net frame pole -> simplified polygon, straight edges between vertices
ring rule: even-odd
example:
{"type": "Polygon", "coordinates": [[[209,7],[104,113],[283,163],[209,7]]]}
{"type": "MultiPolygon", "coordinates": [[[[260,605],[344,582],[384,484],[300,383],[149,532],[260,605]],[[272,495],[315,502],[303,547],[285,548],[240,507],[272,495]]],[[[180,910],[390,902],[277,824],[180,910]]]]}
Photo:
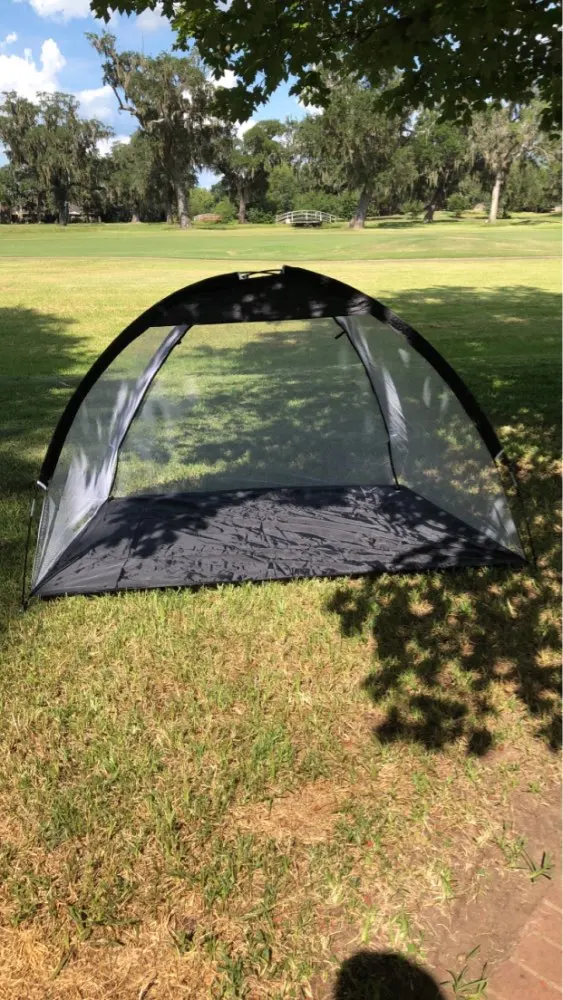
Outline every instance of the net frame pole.
{"type": "Polygon", "coordinates": [[[375,398],[387,437],[387,447],[391,470],[396,487],[400,489],[400,485],[397,475],[392,450],[390,434],[388,423],[378,395],[375,383],[371,373],[371,363],[365,352],[362,344],[358,344],[350,332],[343,317],[335,318],[335,321],[347,338],[361,363],[375,398]]]}

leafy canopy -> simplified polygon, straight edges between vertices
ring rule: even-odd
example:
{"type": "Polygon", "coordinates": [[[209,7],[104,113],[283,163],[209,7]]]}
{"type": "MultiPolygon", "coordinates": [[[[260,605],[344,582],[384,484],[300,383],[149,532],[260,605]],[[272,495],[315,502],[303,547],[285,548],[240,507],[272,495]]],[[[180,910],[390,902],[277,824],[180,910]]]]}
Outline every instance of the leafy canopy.
{"type": "Polygon", "coordinates": [[[150,135],[156,152],[167,171],[187,181],[193,180],[194,170],[212,161],[214,139],[222,130],[219,122],[213,115],[214,89],[207,79],[196,54],[181,59],[166,53],[150,58],[136,51],[117,52],[115,36],[105,32],[100,35],[88,34],[89,40],[103,60],[103,82],[110,85],[118,101],[120,109],[128,112],[136,118],[144,132],[150,135]]]}
{"type": "Polygon", "coordinates": [[[283,147],[279,140],[280,135],[284,132],[284,127],[278,120],[265,120],[258,122],[241,137],[225,142],[216,159],[216,164],[223,175],[228,192],[239,201],[239,220],[243,222],[246,203],[257,197],[264,196],[267,190],[269,173],[274,166],[281,162],[283,155],[283,147]]]}
{"type": "MultiPolygon", "coordinates": [[[[162,9],[176,30],[179,48],[188,48],[194,43],[217,79],[227,70],[235,72],[239,84],[221,95],[236,119],[247,119],[258,104],[263,103],[281,82],[295,77],[290,93],[310,95],[315,104],[326,104],[328,93],[321,69],[347,77],[354,74],[375,84],[381,71],[401,71],[401,85],[386,97],[398,109],[407,101],[412,105],[440,106],[446,117],[469,117],[472,109],[483,109],[487,99],[527,102],[537,92],[547,104],[545,118],[559,123],[561,107],[561,0],[432,0],[231,0],[163,0],[162,9]]],[[[156,0],[90,0],[95,15],[108,18],[113,10],[134,14],[156,7],[156,0]]]]}
{"type": "Polygon", "coordinates": [[[307,117],[297,126],[294,139],[294,149],[305,177],[329,191],[337,193],[345,191],[359,193],[362,207],[358,206],[357,220],[362,225],[375,190],[386,186],[390,171],[402,173],[404,162],[403,153],[406,137],[407,112],[393,114],[382,109],[381,98],[388,91],[382,86],[377,88],[349,79],[343,82],[333,78],[326,81],[330,89],[330,100],[323,114],[307,117]]]}
{"type": "Polygon", "coordinates": [[[78,197],[86,190],[95,186],[96,167],[99,160],[97,149],[99,141],[112,135],[112,130],[95,119],[87,120],[79,118],[79,102],[71,95],[60,93],[39,93],[35,104],[11,91],[4,94],[0,110],[0,140],[4,144],[10,165],[34,187],[36,198],[45,202],[52,198],[59,211],[62,222],[66,221],[69,197],[73,194],[78,197]]]}
{"type": "Polygon", "coordinates": [[[191,53],[187,58],[179,58],[167,53],[152,58],[135,51],[117,52],[115,37],[108,33],[87,36],[103,61],[103,81],[111,87],[118,101],[120,109],[128,112],[136,118],[144,133],[151,138],[154,160],[161,172],[165,184],[170,184],[175,194],[179,224],[183,228],[189,224],[186,190],[195,184],[197,168],[211,164],[215,157],[215,146],[228,130],[213,113],[214,101],[214,88],[207,78],[195,53],[191,53]]]}
{"type": "Polygon", "coordinates": [[[441,208],[447,198],[456,191],[459,183],[472,165],[473,154],[467,130],[453,123],[441,120],[437,111],[424,111],[418,116],[412,139],[412,149],[416,171],[415,194],[426,201],[431,199],[441,208]]]}

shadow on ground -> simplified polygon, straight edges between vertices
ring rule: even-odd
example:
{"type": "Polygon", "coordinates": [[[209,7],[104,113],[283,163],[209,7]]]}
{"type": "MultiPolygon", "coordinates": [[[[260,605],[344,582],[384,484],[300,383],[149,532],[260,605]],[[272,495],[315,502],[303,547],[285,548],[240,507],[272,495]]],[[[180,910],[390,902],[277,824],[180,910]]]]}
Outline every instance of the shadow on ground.
{"type": "MultiPolygon", "coordinates": [[[[557,531],[561,481],[557,464],[560,453],[560,367],[555,338],[560,306],[557,295],[520,287],[478,295],[475,289],[445,288],[400,293],[391,305],[449,356],[498,428],[511,457],[520,463],[523,502],[538,555],[538,572],[486,570],[388,578],[371,578],[341,583],[327,605],[340,617],[342,635],[349,637],[367,631],[374,646],[374,668],[363,682],[374,708],[371,715],[373,733],[383,744],[396,741],[417,742],[435,751],[464,738],[469,754],[484,755],[503,728],[498,699],[499,686],[512,705],[534,721],[537,734],[555,750],[561,743],[558,589],[560,546],[557,531]],[[459,346],[451,342],[458,329],[465,331],[459,346]]],[[[525,538],[525,525],[514,497],[512,506],[525,538]]]]}
{"type": "Polygon", "coordinates": [[[27,522],[27,514],[42,457],[60,414],[78,379],[64,375],[76,365],[85,365],[79,339],[67,336],[71,321],[55,315],[25,308],[0,308],[0,354],[3,362],[0,369],[0,633],[7,618],[18,606],[27,522]]]}
{"type": "Polygon", "coordinates": [[[391,952],[372,952],[367,950],[356,953],[344,962],[339,970],[333,994],[333,1000],[445,1000],[443,992],[430,974],[402,956],[391,952]]]}
{"type": "MultiPolygon", "coordinates": [[[[426,227],[430,224],[426,222],[421,218],[417,218],[406,220],[392,220],[378,221],[368,228],[387,229],[411,229],[414,227],[426,227]]],[[[451,224],[455,222],[459,222],[459,219],[453,218],[442,218],[440,219],[434,219],[431,224],[433,228],[451,224]]]]}

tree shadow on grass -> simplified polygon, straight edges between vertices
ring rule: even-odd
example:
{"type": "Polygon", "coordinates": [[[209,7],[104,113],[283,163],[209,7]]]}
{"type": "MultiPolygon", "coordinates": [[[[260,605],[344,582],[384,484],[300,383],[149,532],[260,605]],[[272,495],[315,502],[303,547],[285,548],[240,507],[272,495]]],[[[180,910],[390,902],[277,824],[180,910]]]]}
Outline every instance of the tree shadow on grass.
{"type": "Polygon", "coordinates": [[[536,731],[555,750],[560,744],[559,694],[560,678],[557,617],[544,615],[554,578],[544,583],[521,574],[490,570],[395,579],[364,579],[357,585],[341,585],[329,601],[329,608],[340,615],[343,635],[351,636],[368,626],[375,644],[375,665],[362,684],[376,708],[374,734],[380,743],[413,742],[436,751],[463,739],[469,755],[482,756],[490,749],[503,721],[495,688],[500,685],[510,700],[537,721],[536,731]]]}
{"type": "Polygon", "coordinates": [[[547,213],[540,218],[515,220],[511,224],[521,226],[523,225],[530,226],[544,225],[547,222],[561,222],[561,215],[554,215],[547,213]]]}
{"type": "Polygon", "coordinates": [[[67,331],[72,321],[51,314],[25,308],[0,308],[0,355],[2,359],[0,381],[0,632],[6,625],[8,619],[18,606],[29,505],[42,458],[59,416],[78,379],[63,374],[78,364],[86,363],[79,339],[68,337],[67,331]]]}
{"type": "Polygon", "coordinates": [[[344,961],[338,973],[332,1000],[445,1000],[444,994],[432,976],[422,968],[398,954],[390,952],[374,952],[365,950],[357,953],[344,961]]]}
{"type": "Polygon", "coordinates": [[[427,223],[422,219],[398,220],[392,220],[377,222],[370,228],[381,229],[397,229],[399,230],[417,228],[427,228],[429,224],[433,227],[437,227],[457,222],[461,221],[453,218],[449,219],[434,219],[431,224],[427,223]]]}
{"type": "MultiPolygon", "coordinates": [[[[339,615],[343,636],[369,632],[374,642],[374,667],[362,684],[375,707],[373,733],[381,743],[415,742],[436,751],[463,739],[470,755],[484,755],[502,731],[502,703],[532,718],[536,733],[554,749],[561,744],[560,687],[559,590],[560,545],[557,531],[561,481],[557,465],[560,452],[560,367],[555,339],[561,300],[555,294],[519,287],[478,294],[475,289],[437,288],[400,293],[391,305],[437,345],[468,383],[499,430],[502,442],[519,465],[523,499],[538,556],[538,571],[511,572],[492,569],[401,577],[381,577],[340,584],[328,603],[329,610],[339,615]],[[465,336],[456,342],[457,330],[465,328],[465,336]]],[[[518,506],[512,497],[513,510],[518,516],[518,506]]]]}

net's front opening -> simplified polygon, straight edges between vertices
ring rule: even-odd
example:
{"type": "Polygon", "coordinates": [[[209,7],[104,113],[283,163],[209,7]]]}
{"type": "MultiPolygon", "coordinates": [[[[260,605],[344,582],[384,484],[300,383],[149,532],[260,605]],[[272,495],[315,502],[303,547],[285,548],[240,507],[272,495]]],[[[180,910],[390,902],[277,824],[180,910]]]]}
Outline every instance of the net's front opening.
{"type": "Polygon", "coordinates": [[[375,571],[403,572],[443,567],[522,563],[522,555],[506,499],[487,448],[451,388],[398,331],[370,316],[348,318],[200,326],[147,330],[116,359],[85,397],[61,453],[44,506],[34,572],[34,591],[43,596],[261,579],[346,575],[375,571]]]}
{"type": "Polygon", "coordinates": [[[122,497],[143,493],[177,493],[270,487],[393,484],[387,431],[363,366],[350,342],[333,320],[290,322],[237,324],[193,327],[158,373],[122,444],[112,495],[122,497]]]}

